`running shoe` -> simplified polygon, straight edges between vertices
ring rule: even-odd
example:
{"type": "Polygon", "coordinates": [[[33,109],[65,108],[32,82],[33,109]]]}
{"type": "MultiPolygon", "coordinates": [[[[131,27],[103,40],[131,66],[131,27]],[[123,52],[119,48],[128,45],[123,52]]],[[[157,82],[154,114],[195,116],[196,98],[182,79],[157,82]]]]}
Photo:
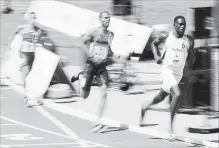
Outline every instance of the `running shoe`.
{"type": "Polygon", "coordinates": [[[43,105],[43,104],[42,100],[38,99],[33,99],[25,98],[24,102],[25,102],[27,107],[31,107],[43,105]]]}

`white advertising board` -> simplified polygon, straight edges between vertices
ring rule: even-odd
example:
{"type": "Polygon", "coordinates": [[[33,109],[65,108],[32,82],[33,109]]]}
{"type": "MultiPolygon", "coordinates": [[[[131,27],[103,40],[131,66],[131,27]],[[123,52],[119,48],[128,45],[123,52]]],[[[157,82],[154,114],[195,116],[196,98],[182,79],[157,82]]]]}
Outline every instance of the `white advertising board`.
{"type": "MultiPolygon", "coordinates": [[[[42,1],[34,0],[31,4],[27,12],[35,12],[37,16],[37,23],[54,29],[58,31],[74,37],[79,37],[90,29],[99,25],[99,19],[98,21],[99,12],[96,12],[89,10],[77,7],[63,2],[52,0],[46,0],[42,1]]],[[[112,43],[112,48],[113,52],[124,55],[134,52],[140,54],[142,53],[149,38],[151,34],[153,29],[149,27],[133,23],[126,21],[113,17],[111,17],[111,23],[109,29],[115,33],[115,37],[112,43]]],[[[26,12],[25,17],[27,16],[26,12]]]]}
{"type": "Polygon", "coordinates": [[[30,71],[25,80],[25,92],[27,96],[27,97],[32,98],[42,97],[47,90],[48,88],[55,71],[58,64],[60,60],[59,56],[55,54],[48,50],[41,47],[36,47],[35,53],[35,57],[31,71],[30,71]]]}

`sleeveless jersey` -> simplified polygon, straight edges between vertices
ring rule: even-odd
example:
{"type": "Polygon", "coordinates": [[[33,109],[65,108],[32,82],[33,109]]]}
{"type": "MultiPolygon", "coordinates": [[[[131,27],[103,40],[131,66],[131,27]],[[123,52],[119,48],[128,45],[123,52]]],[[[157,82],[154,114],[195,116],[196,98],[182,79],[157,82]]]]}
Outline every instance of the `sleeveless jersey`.
{"type": "Polygon", "coordinates": [[[102,31],[100,27],[96,28],[91,31],[86,35],[85,36],[90,43],[90,57],[88,59],[92,61],[93,63],[98,64],[105,62],[106,62],[108,57],[110,53],[110,46],[112,42],[113,37],[113,33],[110,31],[108,31],[105,35],[102,31]]]}
{"type": "Polygon", "coordinates": [[[20,51],[23,52],[35,52],[35,43],[40,43],[40,39],[44,34],[44,30],[43,32],[40,28],[38,31],[35,31],[31,29],[27,28],[24,28],[20,30],[19,33],[22,36],[23,40],[22,45],[20,51]]]}
{"type": "Polygon", "coordinates": [[[168,37],[165,42],[162,54],[163,60],[162,66],[162,70],[170,70],[173,74],[182,75],[183,75],[183,71],[186,61],[188,54],[189,47],[189,43],[187,35],[185,35],[181,38],[178,38],[174,37],[173,32],[170,32],[168,37]]]}

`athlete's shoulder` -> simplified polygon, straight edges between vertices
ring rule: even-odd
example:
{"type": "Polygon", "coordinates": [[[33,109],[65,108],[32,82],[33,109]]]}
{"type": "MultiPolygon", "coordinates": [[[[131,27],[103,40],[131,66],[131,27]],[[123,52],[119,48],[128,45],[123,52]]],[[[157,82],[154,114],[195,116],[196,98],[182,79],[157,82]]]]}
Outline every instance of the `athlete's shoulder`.
{"type": "Polygon", "coordinates": [[[98,32],[98,28],[97,27],[93,27],[83,33],[81,36],[82,40],[84,37],[92,37],[96,36],[98,32]]]}
{"type": "Polygon", "coordinates": [[[28,32],[28,28],[27,25],[19,25],[18,27],[17,25],[16,32],[19,33],[23,33],[28,32]]]}
{"type": "Polygon", "coordinates": [[[187,40],[190,45],[194,45],[194,39],[191,35],[187,34],[185,35],[187,40]]]}
{"type": "Polygon", "coordinates": [[[22,29],[24,28],[17,28],[15,32],[14,31],[14,35],[18,34],[22,34],[22,29]]]}
{"type": "Polygon", "coordinates": [[[87,33],[93,33],[100,32],[100,27],[93,27],[87,31],[89,32],[87,33]]]}
{"type": "Polygon", "coordinates": [[[163,42],[169,37],[169,32],[164,31],[160,33],[158,37],[154,40],[154,43],[158,43],[163,42]]]}
{"type": "Polygon", "coordinates": [[[19,28],[19,34],[24,35],[25,34],[29,34],[29,35],[35,32],[31,29],[26,25],[26,26],[21,27],[23,28],[19,28]]]}
{"type": "Polygon", "coordinates": [[[186,35],[188,40],[193,42],[194,40],[194,38],[190,35],[188,34],[186,35]]]}
{"type": "Polygon", "coordinates": [[[162,31],[158,37],[159,40],[164,40],[168,38],[170,33],[171,32],[163,31],[163,33],[162,31]]]}

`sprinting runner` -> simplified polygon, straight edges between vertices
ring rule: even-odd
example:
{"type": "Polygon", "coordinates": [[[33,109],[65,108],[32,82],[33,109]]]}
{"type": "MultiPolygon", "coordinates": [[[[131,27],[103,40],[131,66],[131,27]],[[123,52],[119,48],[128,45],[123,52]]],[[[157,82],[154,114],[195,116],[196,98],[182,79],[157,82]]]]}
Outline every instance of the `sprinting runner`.
{"type": "Polygon", "coordinates": [[[22,42],[20,48],[20,58],[24,61],[21,66],[20,69],[22,72],[22,76],[24,80],[30,71],[34,60],[34,55],[35,49],[37,45],[42,43],[42,39],[46,36],[46,32],[43,30],[34,25],[36,17],[36,16],[34,12],[32,12],[28,14],[28,24],[26,25],[20,26],[19,30],[17,31],[17,35],[18,35],[22,38],[22,42]]]}
{"type": "Polygon", "coordinates": [[[88,33],[83,35],[81,39],[85,45],[86,46],[90,46],[83,50],[87,50],[88,56],[89,54],[84,70],[85,71],[81,73],[76,77],[72,77],[71,82],[73,82],[79,79],[80,90],[78,90],[79,94],[84,98],[87,98],[89,95],[92,83],[94,76],[96,76],[96,78],[97,82],[101,89],[101,95],[99,111],[97,124],[93,127],[92,131],[95,132],[99,132],[97,131],[104,127],[102,126],[105,126],[100,123],[100,120],[103,114],[106,102],[107,94],[107,90],[109,81],[108,74],[106,67],[109,61],[109,56],[110,58],[113,54],[113,53],[110,47],[114,36],[114,33],[108,30],[108,29],[110,22],[110,16],[109,12],[105,11],[99,14],[99,18],[101,26],[91,29],[88,33]]]}
{"type": "Polygon", "coordinates": [[[155,60],[156,60],[157,64],[162,64],[163,83],[161,88],[160,91],[149,104],[145,102],[142,104],[141,117],[141,124],[144,120],[144,118],[145,114],[149,107],[162,101],[170,94],[170,96],[172,99],[170,106],[171,121],[170,124],[170,134],[172,134],[174,116],[178,109],[177,106],[178,105],[181,93],[178,84],[183,76],[183,72],[185,64],[187,64],[187,66],[192,67],[196,58],[195,59],[194,49],[193,51],[194,45],[194,39],[190,36],[186,34],[183,33],[185,33],[186,25],[186,19],[182,16],[176,16],[174,19],[174,30],[168,33],[163,33],[157,38],[153,41],[151,45],[155,60]],[[165,43],[164,48],[162,54],[161,54],[158,49],[158,45],[161,43],[165,43]]]}

